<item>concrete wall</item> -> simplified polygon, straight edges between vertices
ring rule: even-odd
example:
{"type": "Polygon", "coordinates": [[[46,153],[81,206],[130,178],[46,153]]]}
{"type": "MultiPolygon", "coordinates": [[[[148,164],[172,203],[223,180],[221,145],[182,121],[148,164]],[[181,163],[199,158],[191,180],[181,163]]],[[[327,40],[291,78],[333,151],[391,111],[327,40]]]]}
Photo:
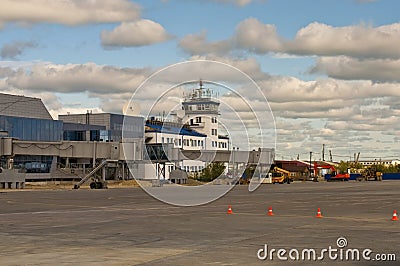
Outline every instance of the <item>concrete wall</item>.
{"type": "Polygon", "coordinates": [[[25,175],[24,173],[20,173],[16,170],[10,169],[1,169],[0,178],[0,189],[20,189],[24,188],[25,182],[25,175]]]}

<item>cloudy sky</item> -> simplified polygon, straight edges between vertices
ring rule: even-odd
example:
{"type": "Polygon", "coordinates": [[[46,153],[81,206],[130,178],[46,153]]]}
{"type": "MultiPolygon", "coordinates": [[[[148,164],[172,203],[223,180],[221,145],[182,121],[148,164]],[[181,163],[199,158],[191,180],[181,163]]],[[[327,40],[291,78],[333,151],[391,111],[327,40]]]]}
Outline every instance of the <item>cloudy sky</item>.
{"type": "Polygon", "coordinates": [[[151,1],[107,0],[2,0],[0,12],[0,91],[42,98],[54,118],[59,114],[85,112],[89,110],[121,113],[135,90],[143,81],[158,70],[171,64],[193,59],[210,59],[233,65],[254,79],[267,99],[275,117],[277,132],[277,159],[308,158],[311,150],[317,160],[322,157],[322,143],[326,148],[326,157],[330,149],[335,160],[348,160],[360,151],[360,159],[400,159],[400,23],[399,18],[400,2],[396,0],[340,0],[334,1],[290,0],[155,0],[151,1]]]}

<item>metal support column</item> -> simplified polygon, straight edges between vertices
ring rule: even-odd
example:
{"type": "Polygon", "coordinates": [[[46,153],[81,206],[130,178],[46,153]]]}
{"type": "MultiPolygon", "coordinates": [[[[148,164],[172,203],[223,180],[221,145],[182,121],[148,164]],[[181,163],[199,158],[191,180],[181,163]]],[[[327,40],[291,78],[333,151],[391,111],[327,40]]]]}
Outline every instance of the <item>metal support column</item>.
{"type": "Polygon", "coordinates": [[[102,181],[105,181],[106,179],[106,166],[105,164],[102,168],[102,181]]]}

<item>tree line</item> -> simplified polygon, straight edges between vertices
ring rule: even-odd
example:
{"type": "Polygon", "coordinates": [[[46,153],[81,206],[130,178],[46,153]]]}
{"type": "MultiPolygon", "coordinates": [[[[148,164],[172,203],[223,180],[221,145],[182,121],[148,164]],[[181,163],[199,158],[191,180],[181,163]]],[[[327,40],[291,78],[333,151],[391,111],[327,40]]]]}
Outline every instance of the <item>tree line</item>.
{"type": "Polygon", "coordinates": [[[363,169],[369,167],[375,167],[376,171],[384,173],[399,173],[400,171],[400,164],[394,165],[391,164],[387,166],[378,163],[373,165],[367,166],[363,166],[361,163],[357,162],[349,162],[341,161],[337,167],[336,168],[338,172],[342,173],[346,173],[347,169],[351,169],[351,172],[360,172],[362,168],[363,169]]]}

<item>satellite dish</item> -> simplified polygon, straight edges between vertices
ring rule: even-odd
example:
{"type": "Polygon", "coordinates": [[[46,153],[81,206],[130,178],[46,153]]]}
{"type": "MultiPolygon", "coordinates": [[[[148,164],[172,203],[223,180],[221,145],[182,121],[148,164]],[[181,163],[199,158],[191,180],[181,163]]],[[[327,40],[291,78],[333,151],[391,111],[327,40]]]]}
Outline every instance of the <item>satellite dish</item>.
{"type": "Polygon", "coordinates": [[[139,115],[141,110],[140,104],[136,102],[131,103],[127,108],[126,108],[124,113],[126,114],[124,115],[130,115],[134,116],[135,115],[139,115]]]}
{"type": "Polygon", "coordinates": [[[185,111],[183,110],[177,110],[176,113],[177,117],[181,119],[185,116],[185,111]]]}

